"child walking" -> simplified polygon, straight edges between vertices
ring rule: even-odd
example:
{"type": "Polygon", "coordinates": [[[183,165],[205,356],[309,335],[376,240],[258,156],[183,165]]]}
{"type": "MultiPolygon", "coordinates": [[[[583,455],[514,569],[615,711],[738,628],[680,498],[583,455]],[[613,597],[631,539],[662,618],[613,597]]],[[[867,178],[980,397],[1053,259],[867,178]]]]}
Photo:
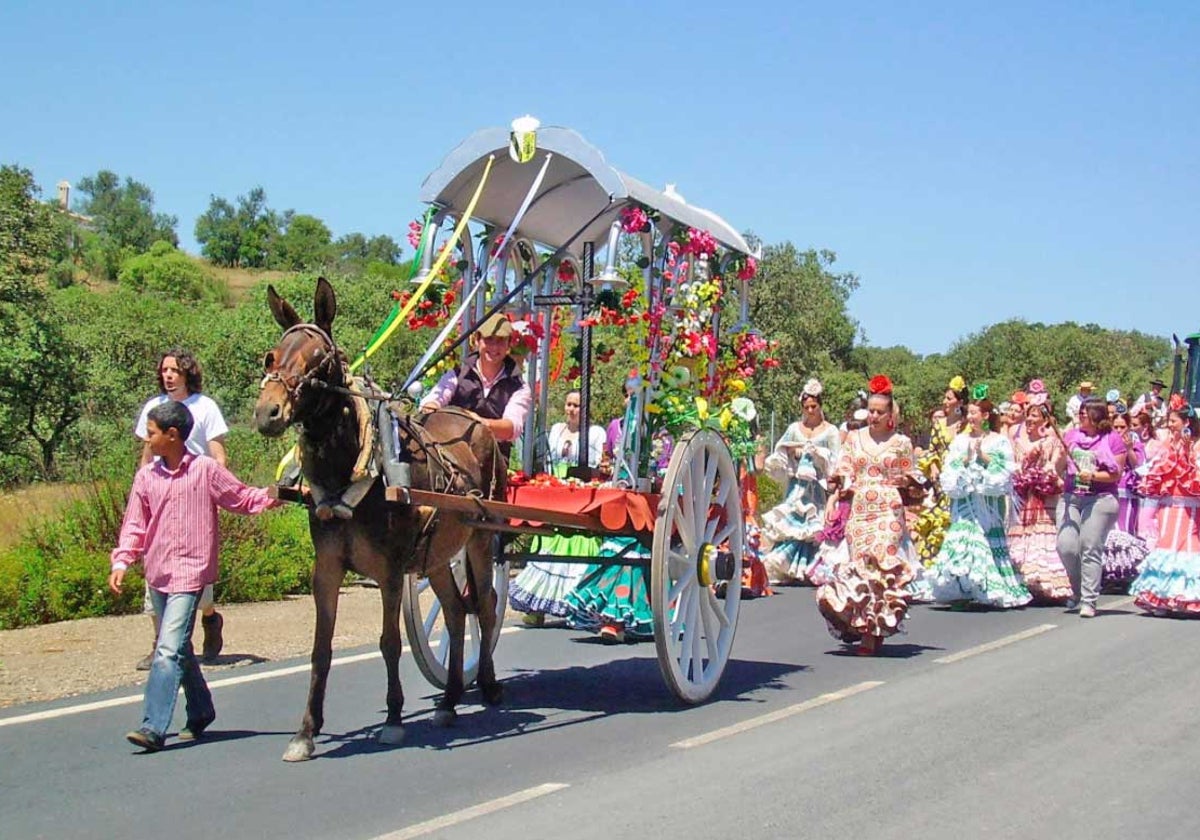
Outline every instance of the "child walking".
{"type": "Polygon", "coordinates": [[[162,748],[171,722],[180,685],[184,688],[187,720],[179,740],[196,740],[216,718],[211,695],[195,656],[191,640],[200,594],[217,577],[218,507],[238,514],[256,514],[277,504],[263,488],[249,488],[211,457],[189,453],[185,444],[193,425],[192,415],[184,404],[170,399],[150,410],[147,419],[147,444],[156,459],[142,467],[134,478],[117,546],[111,554],[110,590],[120,593],[127,568],[140,559],[145,563],[145,577],[160,625],[145,692],[142,727],[125,735],[129,742],[151,753],[162,748]]]}

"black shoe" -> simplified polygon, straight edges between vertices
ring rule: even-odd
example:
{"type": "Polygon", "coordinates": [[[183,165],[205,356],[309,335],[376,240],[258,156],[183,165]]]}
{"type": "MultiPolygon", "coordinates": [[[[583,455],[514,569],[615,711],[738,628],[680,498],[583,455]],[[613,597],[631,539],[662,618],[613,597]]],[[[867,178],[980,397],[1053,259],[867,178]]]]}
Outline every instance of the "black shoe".
{"type": "Polygon", "coordinates": [[[223,647],[223,618],[220,613],[215,612],[208,616],[203,616],[201,621],[203,629],[202,662],[212,663],[220,653],[223,647]]]}
{"type": "Polygon", "coordinates": [[[193,741],[201,738],[205,730],[214,722],[216,717],[214,712],[214,714],[196,721],[188,721],[184,729],[179,732],[178,737],[179,741],[193,741]]]}
{"type": "Polygon", "coordinates": [[[140,671],[149,671],[151,668],[154,655],[153,651],[141,659],[135,666],[135,670],[140,671]]]}
{"type": "Polygon", "coordinates": [[[155,752],[161,750],[164,745],[164,738],[156,733],[146,728],[140,728],[126,734],[126,738],[130,743],[143,749],[147,752],[155,752]]]}

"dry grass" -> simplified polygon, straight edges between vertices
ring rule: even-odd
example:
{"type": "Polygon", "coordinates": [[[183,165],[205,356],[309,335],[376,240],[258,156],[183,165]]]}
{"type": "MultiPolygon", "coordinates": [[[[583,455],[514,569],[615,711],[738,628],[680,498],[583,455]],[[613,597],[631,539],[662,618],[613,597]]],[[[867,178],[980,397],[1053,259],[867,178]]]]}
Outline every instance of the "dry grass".
{"type": "Polygon", "coordinates": [[[82,498],[86,485],[76,484],[38,484],[16,491],[0,493],[0,550],[5,550],[18,542],[32,520],[53,514],[69,502],[82,498]]]}
{"type": "Polygon", "coordinates": [[[207,271],[227,284],[234,301],[240,300],[249,289],[264,282],[272,282],[293,276],[293,272],[258,269],[224,268],[215,266],[198,258],[194,258],[207,271]]]}

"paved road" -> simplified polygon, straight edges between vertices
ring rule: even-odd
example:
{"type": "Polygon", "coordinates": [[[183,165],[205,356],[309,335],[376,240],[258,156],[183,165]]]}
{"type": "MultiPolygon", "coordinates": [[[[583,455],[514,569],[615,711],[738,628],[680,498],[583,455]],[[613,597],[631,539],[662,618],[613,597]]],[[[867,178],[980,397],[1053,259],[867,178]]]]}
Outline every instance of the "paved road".
{"type": "MultiPolygon", "coordinates": [[[[404,746],[383,748],[370,738],[382,718],[383,668],[376,658],[335,667],[316,760],[288,766],[278,760],[299,718],[308,678],[302,673],[221,687],[214,692],[219,716],[210,740],[137,755],[121,736],[139,722],[139,705],[129,704],[25,723],[5,724],[15,716],[123,696],[124,692],[7,710],[0,722],[0,838],[146,837],[376,838],[386,836],[525,838],[540,836],[963,838],[1194,838],[1200,752],[1200,623],[1146,618],[1116,598],[1093,622],[1053,609],[960,613],[916,607],[908,630],[875,659],[841,655],[816,614],[811,590],[786,589],[777,597],[745,604],[731,662],[716,700],[698,708],[680,707],[663,685],[652,644],[607,647],[565,630],[522,630],[503,636],[498,659],[508,696],[502,709],[484,709],[472,692],[453,731],[430,726],[431,694],[407,656],[403,668],[409,711],[404,746]]],[[[247,676],[282,669],[276,665],[246,669],[247,676]]]]}

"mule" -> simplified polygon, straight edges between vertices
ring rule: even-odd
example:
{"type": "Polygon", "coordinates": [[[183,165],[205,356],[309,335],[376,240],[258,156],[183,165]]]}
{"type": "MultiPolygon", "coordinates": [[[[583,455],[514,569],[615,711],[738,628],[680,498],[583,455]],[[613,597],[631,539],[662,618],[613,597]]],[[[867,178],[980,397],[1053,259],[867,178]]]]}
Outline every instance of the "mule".
{"type": "MultiPolygon", "coordinates": [[[[387,745],[401,742],[403,693],[399,677],[401,596],[404,576],[414,571],[427,575],[440,604],[450,639],[447,686],[434,711],[434,725],[451,726],[463,693],[464,634],[468,612],[477,614],[482,636],[477,680],[486,703],[498,704],[502,696],[491,653],[497,628],[490,532],[475,528],[462,516],[425,507],[387,502],[382,479],[376,478],[346,519],[309,509],[309,526],[315,554],[311,585],[316,611],[310,687],[301,726],[291,739],[282,759],[304,761],[314,754],[313,736],[320,734],[340,586],[347,570],[354,570],[378,583],[383,606],[380,648],[387,672],[386,717],[377,739],[387,745]],[[467,588],[460,591],[451,568],[452,558],[464,551],[467,588]]],[[[292,306],[268,287],[269,310],[285,333],[264,359],[265,374],[253,416],[259,433],[275,438],[294,426],[298,428],[300,470],[309,484],[338,492],[351,486],[363,446],[362,404],[356,406],[346,359],[332,338],[337,299],[330,284],[322,277],[316,283],[313,322],[303,322],[292,306]]],[[[413,488],[503,498],[507,470],[490,430],[472,414],[445,409],[402,421],[400,445],[407,451],[413,488]]]]}

